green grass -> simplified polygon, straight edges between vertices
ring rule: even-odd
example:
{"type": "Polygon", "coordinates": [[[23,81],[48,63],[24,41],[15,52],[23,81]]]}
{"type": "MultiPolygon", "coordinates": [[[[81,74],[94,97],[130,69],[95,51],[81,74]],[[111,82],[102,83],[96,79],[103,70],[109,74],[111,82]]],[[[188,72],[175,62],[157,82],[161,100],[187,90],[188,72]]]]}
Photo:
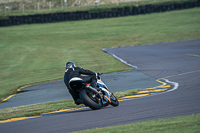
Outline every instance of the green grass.
{"type": "Polygon", "coordinates": [[[77,107],[77,106],[72,99],[68,99],[70,100],[64,100],[53,102],[43,103],[30,105],[24,106],[14,107],[10,108],[0,109],[0,120],[6,120],[12,118],[26,117],[38,115],[45,113],[46,113],[59,110],[68,108],[77,107]]]}
{"type": "MultiPolygon", "coordinates": [[[[78,132],[78,133],[118,133],[159,133],[199,133],[200,131],[200,114],[193,114],[195,115],[177,117],[173,118],[164,119],[149,121],[142,122],[124,125],[108,127],[104,128],[99,128],[82,131],[78,132]]],[[[76,133],[77,133],[77,132],[73,132],[76,133]]]]}
{"type": "Polygon", "coordinates": [[[109,55],[102,52],[101,48],[117,47],[122,46],[171,41],[192,39],[195,38],[200,38],[200,15],[199,17],[200,10],[198,7],[193,9],[161,13],[157,13],[145,15],[106,19],[82,21],[74,21],[57,23],[24,25],[20,26],[4,27],[0,27],[0,99],[12,93],[16,92],[17,88],[20,86],[31,83],[62,79],[64,74],[64,66],[67,61],[74,61],[78,66],[95,71],[107,73],[119,71],[130,70],[130,68],[121,63],[109,55]]]}

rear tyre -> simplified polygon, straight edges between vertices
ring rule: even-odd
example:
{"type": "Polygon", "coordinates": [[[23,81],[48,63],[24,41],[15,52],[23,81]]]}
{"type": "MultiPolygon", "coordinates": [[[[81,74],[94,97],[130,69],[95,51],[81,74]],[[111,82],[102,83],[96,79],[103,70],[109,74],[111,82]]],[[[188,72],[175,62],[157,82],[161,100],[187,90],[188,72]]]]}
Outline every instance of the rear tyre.
{"type": "Polygon", "coordinates": [[[110,97],[111,103],[109,103],[113,106],[118,106],[119,104],[118,99],[112,94],[110,97]]]}
{"type": "Polygon", "coordinates": [[[93,92],[88,90],[83,89],[85,90],[82,90],[79,94],[80,98],[84,101],[83,102],[85,105],[90,107],[91,109],[96,110],[102,108],[102,104],[100,98],[96,96],[97,95],[93,92]]]}

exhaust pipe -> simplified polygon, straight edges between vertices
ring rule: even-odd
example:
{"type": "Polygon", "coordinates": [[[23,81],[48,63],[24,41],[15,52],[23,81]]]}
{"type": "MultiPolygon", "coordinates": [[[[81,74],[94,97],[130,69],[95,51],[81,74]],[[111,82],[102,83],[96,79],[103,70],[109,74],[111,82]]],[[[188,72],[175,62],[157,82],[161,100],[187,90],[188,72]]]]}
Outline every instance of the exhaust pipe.
{"type": "Polygon", "coordinates": [[[88,85],[85,87],[85,88],[91,91],[92,91],[98,95],[101,99],[103,102],[103,99],[99,92],[95,89],[92,87],[88,85]]]}

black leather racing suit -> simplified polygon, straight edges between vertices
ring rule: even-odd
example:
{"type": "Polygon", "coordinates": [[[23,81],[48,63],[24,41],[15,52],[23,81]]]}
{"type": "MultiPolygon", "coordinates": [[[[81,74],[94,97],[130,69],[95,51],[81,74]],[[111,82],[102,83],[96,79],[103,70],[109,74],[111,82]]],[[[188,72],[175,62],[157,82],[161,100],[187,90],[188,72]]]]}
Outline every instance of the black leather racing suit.
{"type": "Polygon", "coordinates": [[[93,72],[89,70],[86,70],[80,67],[74,67],[76,68],[72,68],[66,69],[64,76],[64,81],[68,89],[74,100],[75,101],[79,98],[79,94],[78,92],[73,90],[69,88],[69,83],[70,79],[74,77],[78,77],[82,78],[85,82],[90,83],[92,87],[96,88],[96,84],[97,80],[96,77],[96,73],[93,72]],[[88,76],[81,76],[81,74],[90,75],[88,76]]]}

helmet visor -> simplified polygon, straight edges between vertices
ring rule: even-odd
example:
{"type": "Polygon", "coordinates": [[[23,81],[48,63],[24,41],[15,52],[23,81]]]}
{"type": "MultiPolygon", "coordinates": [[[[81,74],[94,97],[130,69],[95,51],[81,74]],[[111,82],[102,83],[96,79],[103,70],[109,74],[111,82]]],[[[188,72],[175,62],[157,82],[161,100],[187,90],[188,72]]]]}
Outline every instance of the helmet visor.
{"type": "Polygon", "coordinates": [[[72,68],[76,67],[74,66],[76,65],[72,62],[68,62],[66,65],[66,67],[67,69],[72,68]]]}

